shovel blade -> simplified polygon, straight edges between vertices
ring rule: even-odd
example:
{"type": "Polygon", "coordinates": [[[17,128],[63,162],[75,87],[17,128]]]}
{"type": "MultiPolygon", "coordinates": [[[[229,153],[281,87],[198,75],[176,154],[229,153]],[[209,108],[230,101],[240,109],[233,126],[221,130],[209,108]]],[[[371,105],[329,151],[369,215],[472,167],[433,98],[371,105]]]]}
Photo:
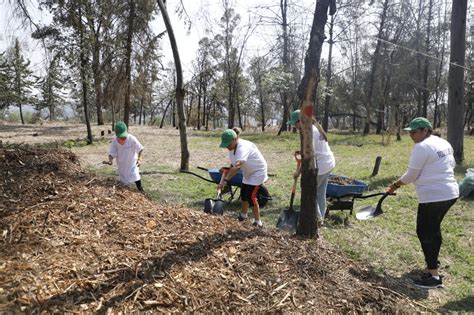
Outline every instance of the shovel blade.
{"type": "Polygon", "coordinates": [[[224,209],[224,203],[223,201],[219,199],[220,200],[215,200],[214,203],[212,210],[212,213],[215,214],[219,215],[223,215],[224,209]]]}
{"type": "Polygon", "coordinates": [[[359,210],[356,214],[356,219],[361,220],[366,220],[374,218],[379,215],[383,214],[383,213],[382,209],[378,207],[376,208],[372,206],[368,206],[359,210]]]}
{"type": "Polygon", "coordinates": [[[210,213],[208,214],[212,213],[212,212],[214,205],[214,200],[211,198],[207,198],[206,200],[205,198],[204,207],[204,212],[206,213],[210,213]]]}
{"type": "Polygon", "coordinates": [[[206,198],[204,204],[204,212],[210,214],[212,214],[223,215],[224,209],[224,201],[220,199],[218,199],[206,198]]]}
{"type": "Polygon", "coordinates": [[[295,231],[297,227],[299,216],[299,212],[296,212],[290,209],[288,210],[283,210],[280,214],[276,227],[279,229],[287,231],[295,231]]]}

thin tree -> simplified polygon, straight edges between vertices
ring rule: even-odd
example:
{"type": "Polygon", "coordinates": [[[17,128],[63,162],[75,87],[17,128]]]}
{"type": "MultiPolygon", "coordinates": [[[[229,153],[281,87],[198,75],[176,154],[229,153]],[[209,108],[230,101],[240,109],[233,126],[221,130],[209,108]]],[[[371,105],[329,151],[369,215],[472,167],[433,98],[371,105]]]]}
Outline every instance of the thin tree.
{"type": "Polygon", "coordinates": [[[22,107],[23,104],[28,103],[31,99],[31,89],[33,84],[32,77],[32,72],[29,68],[30,61],[25,59],[22,53],[19,40],[16,38],[12,53],[11,60],[13,79],[13,102],[18,106],[22,125],[25,124],[22,107]]]}
{"type": "Polygon", "coordinates": [[[88,65],[86,53],[85,32],[85,28],[82,21],[83,17],[82,7],[79,4],[78,8],[77,15],[72,14],[75,18],[74,23],[79,30],[80,68],[80,72],[82,87],[82,100],[87,132],[87,140],[88,144],[92,144],[93,140],[92,132],[90,122],[89,114],[88,93],[88,82],[87,73],[88,65]]]}
{"type": "MultiPolygon", "coordinates": [[[[430,61],[429,57],[425,57],[424,61],[423,76],[423,80],[422,101],[423,99],[422,116],[427,117],[428,104],[429,96],[428,81],[430,61]]],[[[427,25],[425,45],[425,53],[427,56],[431,54],[431,25],[433,17],[433,0],[429,0],[428,12],[427,25]]]]}
{"type": "Polygon", "coordinates": [[[186,122],[184,107],[184,103],[185,91],[183,87],[183,76],[179,53],[176,41],[171,23],[163,0],[157,0],[169,38],[173,54],[174,61],[176,69],[176,101],[178,113],[179,121],[179,125],[181,149],[181,163],[180,170],[189,170],[189,156],[190,156],[187,143],[186,122]]]}
{"type": "Polygon", "coordinates": [[[37,110],[40,110],[46,107],[49,111],[49,115],[50,121],[56,120],[56,114],[57,108],[61,106],[64,102],[64,97],[62,91],[64,84],[64,79],[62,75],[62,70],[63,70],[60,66],[60,58],[58,53],[52,59],[47,69],[47,72],[44,78],[40,83],[40,88],[42,96],[42,101],[37,104],[37,110]]]}
{"type": "Polygon", "coordinates": [[[464,128],[463,124],[464,120],[464,74],[466,39],[465,40],[466,30],[467,4],[467,0],[457,0],[452,2],[451,25],[451,35],[450,44],[451,50],[448,83],[449,81],[447,125],[447,137],[454,150],[454,156],[457,163],[461,164],[464,158],[463,153],[464,128]]]}
{"type": "Polygon", "coordinates": [[[380,56],[380,49],[382,41],[378,39],[382,39],[385,24],[387,15],[388,5],[389,1],[385,0],[383,5],[382,12],[380,19],[376,45],[373,56],[371,70],[369,79],[369,83],[367,99],[366,106],[366,120],[363,132],[364,135],[367,135],[370,131],[371,112],[372,110],[373,94],[376,78],[377,67],[378,67],[380,56]]]}
{"type": "Polygon", "coordinates": [[[132,42],[134,31],[135,9],[135,0],[129,0],[128,3],[129,8],[128,23],[127,36],[126,45],[125,50],[126,48],[125,61],[125,75],[126,85],[125,89],[124,112],[124,117],[123,121],[128,125],[130,116],[130,105],[131,83],[131,66],[132,62],[131,58],[132,52],[132,42]]]}

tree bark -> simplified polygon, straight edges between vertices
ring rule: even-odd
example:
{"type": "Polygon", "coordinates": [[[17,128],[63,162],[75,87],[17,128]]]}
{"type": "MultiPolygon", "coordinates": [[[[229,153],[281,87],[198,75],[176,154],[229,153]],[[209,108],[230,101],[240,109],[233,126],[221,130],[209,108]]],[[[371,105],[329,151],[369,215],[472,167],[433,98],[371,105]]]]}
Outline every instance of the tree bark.
{"type": "Polygon", "coordinates": [[[134,0],[129,0],[129,10],[128,27],[126,49],[125,75],[126,77],[125,98],[124,103],[124,122],[128,127],[130,115],[130,108],[131,74],[131,61],[132,45],[132,41],[134,30],[135,6],[134,0]]]}
{"type": "Polygon", "coordinates": [[[327,19],[327,15],[328,9],[331,3],[331,15],[335,13],[335,0],[318,0],[316,5],[310,37],[309,47],[306,53],[304,75],[298,90],[299,97],[302,101],[300,118],[301,126],[300,134],[302,159],[301,172],[301,209],[296,234],[307,237],[318,237],[318,230],[316,222],[316,205],[317,169],[315,164],[312,134],[312,122],[314,114],[314,102],[318,84],[320,77],[320,59],[322,46],[325,38],[324,33],[324,29],[327,19]]]}
{"type": "Polygon", "coordinates": [[[88,144],[92,144],[93,138],[90,124],[88,103],[88,99],[87,76],[86,72],[87,66],[87,61],[85,53],[85,48],[84,31],[82,21],[82,11],[79,6],[79,15],[78,20],[80,32],[80,65],[81,63],[80,69],[82,85],[82,99],[84,111],[86,125],[87,131],[87,140],[88,144]]]}
{"type": "Polygon", "coordinates": [[[172,103],[172,100],[170,100],[165,108],[161,121],[159,128],[161,128],[159,129],[163,128],[164,122],[166,115],[167,112],[169,107],[172,103]]]}
{"type": "MultiPolygon", "coordinates": [[[[423,117],[427,117],[428,101],[429,97],[428,80],[429,69],[430,61],[428,57],[425,57],[424,61],[423,78],[423,86],[422,97],[423,101],[422,114],[423,117]]],[[[426,55],[430,55],[431,37],[431,30],[432,16],[433,0],[429,0],[428,16],[427,23],[427,29],[425,47],[425,51],[426,55]]]]}
{"type": "Polygon", "coordinates": [[[466,39],[465,39],[467,8],[467,0],[457,0],[452,2],[451,28],[450,26],[451,37],[450,44],[451,50],[449,72],[448,76],[449,88],[448,94],[447,135],[448,140],[453,147],[455,160],[458,164],[462,164],[464,158],[463,153],[463,143],[464,135],[463,131],[464,111],[464,74],[466,39]]]}
{"type": "Polygon", "coordinates": [[[189,170],[189,156],[190,156],[187,143],[186,125],[186,121],[184,109],[184,103],[185,91],[183,87],[183,76],[179,53],[171,22],[167,13],[166,7],[163,0],[157,0],[166,28],[169,37],[175,63],[177,80],[176,85],[176,101],[178,113],[179,121],[180,140],[181,146],[181,163],[180,170],[189,170]]]}
{"type": "MultiPolygon", "coordinates": [[[[280,0],[280,9],[282,17],[282,37],[283,41],[282,58],[282,63],[285,73],[287,73],[290,66],[289,53],[289,45],[288,30],[287,13],[288,5],[287,0],[280,0]]],[[[280,135],[282,131],[287,131],[288,128],[287,123],[289,116],[288,93],[286,90],[281,93],[282,109],[283,113],[282,117],[283,117],[281,126],[279,130],[278,135],[280,135]]]]}
{"type": "Polygon", "coordinates": [[[327,132],[328,131],[329,117],[329,110],[331,98],[332,78],[332,51],[334,42],[333,41],[334,14],[330,19],[329,28],[329,38],[328,42],[329,46],[328,59],[328,64],[326,76],[326,92],[325,97],[324,114],[322,124],[323,129],[327,132]]]}
{"type": "Polygon", "coordinates": [[[384,2],[379,28],[377,39],[376,47],[374,53],[371,70],[369,81],[369,87],[366,105],[366,120],[363,133],[365,135],[369,134],[370,130],[371,113],[372,109],[373,93],[375,83],[377,67],[378,67],[379,57],[381,42],[378,38],[382,38],[388,7],[388,0],[385,0],[384,2]]]}

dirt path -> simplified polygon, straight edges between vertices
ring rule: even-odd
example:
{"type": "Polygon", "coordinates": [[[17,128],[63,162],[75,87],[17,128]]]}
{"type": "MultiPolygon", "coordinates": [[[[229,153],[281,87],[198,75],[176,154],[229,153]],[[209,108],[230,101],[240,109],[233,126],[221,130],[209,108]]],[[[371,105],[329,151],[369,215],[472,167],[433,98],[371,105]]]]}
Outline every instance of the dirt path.
{"type": "MultiPolygon", "coordinates": [[[[9,143],[17,143],[40,144],[57,142],[62,143],[69,140],[84,139],[86,135],[86,130],[84,124],[72,124],[58,123],[38,125],[3,124],[0,124],[0,139],[4,144],[9,143]]],[[[145,159],[154,164],[161,165],[165,165],[175,168],[179,168],[180,164],[180,144],[179,131],[175,129],[160,129],[155,127],[143,126],[131,126],[129,132],[137,137],[141,143],[145,146],[145,159]]],[[[101,161],[107,158],[108,143],[113,137],[113,133],[109,125],[103,126],[92,125],[93,138],[98,140],[93,146],[89,146],[74,148],[73,150],[80,158],[83,163],[96,166],[100,165],[101,161]],[[101,136],[102,130],[105,135],[101,136]]],[[[225,152],[219,153],[220,150],[217,143],[215,148],[193,146],[188,149],[192,152],[189,163],[191,168],[198,166],[210,167],[211,166],[224,165],[228,163],[225,152]]]]}

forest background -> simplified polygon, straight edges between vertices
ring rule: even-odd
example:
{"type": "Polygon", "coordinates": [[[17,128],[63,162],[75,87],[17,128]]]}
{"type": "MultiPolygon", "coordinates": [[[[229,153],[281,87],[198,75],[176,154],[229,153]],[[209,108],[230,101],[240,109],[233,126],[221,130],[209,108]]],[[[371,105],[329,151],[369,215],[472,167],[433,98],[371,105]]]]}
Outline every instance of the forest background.
{"type": "MultiPolygon", "coordinates": [[[[11,34],[7,34],[10,44],[1,55],[0,108],[2,118],[12,120],[18,119],[23,123],[43,119],[52,120],[70,118],[68,111],[73,110],[75,119],[100,125],[118,120],[131,120],[134,124],[177,125],[176,90],[176,69],[169,61],[165,28],[158,26],[161,19],[157,2],[129,0],[118,4],[113,1],[40,1],[39,8],[51,17],[46,23],[33,18],[24,1],[5,2],[32,30],[32,37],[46,54],[44,71],[35,71],[24,52],[25,43],[11,34]],[[25,119],[22,109],[26,105],[33,106],[36,112],[25,119]],[[18,108],[18,115],[11,114],[14,107],[18,108]]],[[[338,11],[327,20],[326,40],[321,58],[321,79],[315,101],[316,115],[325,128],[347,129],[365,133],[398,132],[414,116],[427,116],[437,128],[446,127],[450,38],[451,0],[364,1],[337,1],[338,11]]],[[[297,91],[301,78],[314,4],[286,0],[261,2],[245,8],[235,0],[194,2],[191,7],[186,1],[168,2],[173,11],[175,29],[183,29],[183,25],[199,36],[177,38],[178,48],[186,60],[195,51],[195,57],[185,64],[184,102],[187,127],[206,130],[225,127],[257,128],[264,132],[267,127],[275,127],[281,132],[287,130],[288,113],[300,106],[297,91]],[[186,9],[190,6],[193,10],[193,16],[186,9]]],[[[469,13],[466,46],[465,105],[460,123],[468,133],[472,127],[472,55],[472,28],[469,13]]]]}

